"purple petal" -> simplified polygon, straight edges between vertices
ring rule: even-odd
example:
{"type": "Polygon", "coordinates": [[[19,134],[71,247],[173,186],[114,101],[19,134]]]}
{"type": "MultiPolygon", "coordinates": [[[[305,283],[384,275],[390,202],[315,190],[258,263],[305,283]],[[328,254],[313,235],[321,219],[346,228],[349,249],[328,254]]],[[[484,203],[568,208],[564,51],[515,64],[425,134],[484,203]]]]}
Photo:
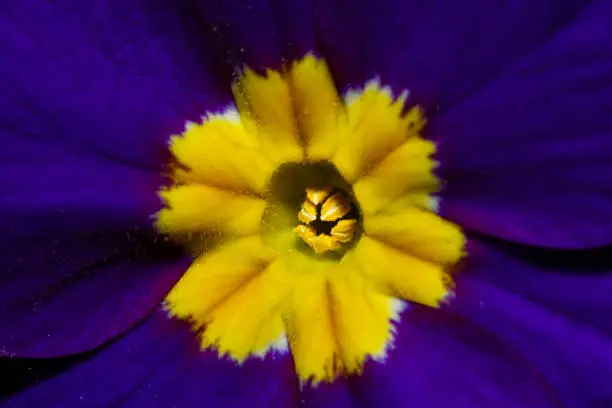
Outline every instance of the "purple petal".
{"type": "Polygon", "coordinates": [[[272,0],[279,29],[283,56],[287,60],[294,60],[302,57],[309,52],[317,52],[317,41],[315,37],[315,29],[314,0],[294,0],[290,1],[282,0],[272,0]]]}
{"type": "Polygon", "coordinates": [[[612,4],[608,1],[590,2],[590,7],[576,17],[574,22],[558,32],[546,44],[507,67],[492,81],[474,92],[461,103],[431,121],[430,133],[439,143],[440,174],[447,183],[442,195],[441,213],[466,228],[516,242],[548,247],[576,249],[612,244],[612,114],[612,25],[612,4]]]}
{"type": "Polygon", "coordinates": [[[238,408],[249,407],[300,407],[297,383],[291,359],[289,355],[249,360],[241,366],[226,360],[219,359],[214,352],[200,352],[197,338],[184,323],[167,319],[163,312],[159,311],[154,313],[142,324],[124,337],[106,346],[87,359],[69,368],[64,372],[8,398],[6,402],[7,406],[34,406],[57,407],[83,406],[162,407],[191,408],[195,406],[238,408]]]}
{"type": "Polygon", "coordinates": [[[169,136],[208,110],[217,110],[229,102],[229,79],[219,80],[195,7],[182,2],[148,1],[78,3],[67,1],[49,3],[28,1],[0,5],[0,49],[5,53],[0,73],[3,77],[0,86],[0,141],[0,213],[5,221],[0,239],[0,280],[3,295],[0,301],[0,349],[3,354],[34,357],[51,357],[80,352],[96,347],[130,328],[155,308],[183,272],[186,260],[172,248],[156,241],[151,218],[161,205],[156,193],[163,181],[160,172],[167,165],[169,136]]]}
{"type": "Polygon", "coordinates": [[[279,68],[283,62],[301,57],[307,52],[315,49],[313,4],[312,0],[241,0],[237,1],[217,0],[199,0],[201,14],[221,54],[230,70],[246,64],[252,69],[271,68],[279,68]]]}
{"type": "Polygon", "coordinates": [[[0,196],[0,213],[3,217],[3,232],[0,236],[0,285],[2,289],[0,300],[0,350],[5,354],[35,357],[47,357],[75,353],[95,347],[128,329],[156,307],[184,270],[186,263],[181,254],[161,242],[157,244],[150,217],[162,206],[156,194],[162,179],[157,174],[127,167],[123,163],[81,152],[77,153],[46,140],[0,133],[0,137],[5,142],[0,152],[0,166],[2,185],[0,196]]]}
{"type": "Polygon", "coordinates": [[[451,104],[475,87],[492,77],[509,62],[539,46],[557,29],[571,19],[586,2],[579,0],[517,0],[500,3],[481,0],[467,2],[396,0],[385,1],[369,0],[357,2],[349,0],[333,0],[316,3],[317,40],[340,87],[360,86],[368,80],[380,75],[383,83],[392,85],[398,91],[408,89],[411,93],[411,101],[421,104],[431,110],[451,104]]]}
{"type": "Polygon", "coordinates": [[[342,408],[364,407],[368,405],[359,405],[359,397],[355,391],[349,378],[339,378],[331,383],[321,383],[314,387],[310,384],[304,386],[302,390],[302,403],[303,408],[325,408],[327,407],[342,408]]]}
{"type": "Polygon", "coordinates": [[[194,6],[181,1],[138,0],[119,2],[78,2],[67,0],[52,2],[26,0],[17,2],[4,2],[0,7],[0,56],[2,60],[0,94],[0,122],[5,129],[15,133],[15,137],[40,137],[84,151],[91,151],[139,166],[158,169],[168,159],[167,142],[170,133],[182,131],[186,120],[196,120],[208,110],[216,110],[229,103],[229,81],[219,81],[213,63],[219,59],[214,57],[194,6]]]}
{"type": "MultiPolygon", "coordinates": [[[[610,301],[609,294],[612,289],[612,272],[589,273],[586,269],[590,262],[583,262],[583,271],[554,270],[549,266],[540,265],[540,259],[531,257],[522,259],[515,253],[500,250],[486,244],[475,242],[471,251],[474,261],[469,263],[464,273],[457,275],[456,297],[450,304],[447,310],[469,320],[509,344],[535,366],[546,378],[562,401],[569,407],[594,406],[609,406],[612,401],[612,391],[609,386],[609,380],[612,376],[612,341],[610,334],[597,329],[609,329],[610,301]]],[[[560,256],[561,264],[569,263],[567,259],[560,256]]],[[[608,256],[608,266],[612,263],[608,256]]]]}
{"type": "Polygon", "coordinates": [[[433,407],[451,406],[456,407],[556,407],[556,400],[547,384],[532,367],[509,347],[467,321],[440,311],[415,306],[403,314],[396,341],[396,348],[391,351],[385,364],[371,362],[367,363],[362,376],[341,380],[337,386],[326,386],[304,394],[307,407],[366,407],[370,408],[433,407]]]}
{"type": "Polygon", "coordinates": [[[470,242],[469,276],[473,278],[501,288],[549,310],[612,336],[612,281],[612,250],[608,248],[598,250],[569,252],[551,251],[495,242],[487,244],[478,241],[470,242]]]}

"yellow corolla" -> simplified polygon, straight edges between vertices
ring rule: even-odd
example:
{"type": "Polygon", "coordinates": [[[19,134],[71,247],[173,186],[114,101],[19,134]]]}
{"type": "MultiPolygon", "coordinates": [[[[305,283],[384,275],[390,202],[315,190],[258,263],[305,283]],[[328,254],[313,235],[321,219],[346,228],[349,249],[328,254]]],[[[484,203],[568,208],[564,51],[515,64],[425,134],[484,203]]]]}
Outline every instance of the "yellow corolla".
{"type": "Polygon", "coordinates": [[[419,136],[426,121],[419,107],[405,108],[406,94],[395,96],[375,80],[340,99],[324,62],[310,55],[280,71],[268,71],[263,76],[246,69],[234,86],[235,105],[220,113],[208,114],[200,124],[189,124],[184,134],[171,138],[170,149],[176,161],[172,171],[173,185],[159,192],[167,206],[157,215],[157,229],[185,243],[194,253],[195,261],[166,298],[169,315],[189,321],[200,338],[202,349],[212,348],[238,362],[270,352],[291,350],[298,376],[304,382],[331,381],[339,375],[359,374],[367,357],[382,362],[393,342],[394,322],[406,301],[437,307],[452,291],[449,269],[463,255],[464,237],[459,228],[436,215],[432,195],[438,188],[438,179],[433,175],[435,145],[419,136]]]}

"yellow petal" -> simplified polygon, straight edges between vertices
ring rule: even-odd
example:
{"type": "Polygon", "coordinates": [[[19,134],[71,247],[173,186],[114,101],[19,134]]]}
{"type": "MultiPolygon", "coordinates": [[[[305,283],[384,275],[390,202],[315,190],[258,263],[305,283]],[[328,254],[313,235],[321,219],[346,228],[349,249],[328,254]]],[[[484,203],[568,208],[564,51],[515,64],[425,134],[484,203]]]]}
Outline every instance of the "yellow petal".
{"type": "Polygon", "coordinates": [[[424,120],[420,109],[416,108],[411,109],[406,115],[401,115],[405,100],[404,96],[394,100],[390,90],[386,88],[381,88],[377,82],[369,82],[361,94],[354,93],[353,100],[348,101],[347,110],[348,132],[340,132],[349,136],[341,143],[332,160],[345,179],[349,182],[355,182],[357,178],[378,164],[389,152],[398,147],[410,136],[419,131],[424,125],[424,120]]]}
{"type": "Polygon", "coordinates": [[[365,234],[392,247],[396,248],[430,262],[444,264],[453,264],[460,260],[464,253],[465,239],[459,227],[443,219],[434,213],[415,207],[408,207],[400,212],[392,214],[385,213],[364,217],[363,226],[365,234]]]}
{"type": "Polygon", "coordinates": [[[243,124],[233,113],[229,112],[223,115],[211,115],[201,124],[191,124],[183,135],[171,139],[170,148],[178,162],[190,170],[186,172],[188,180],[239,192],[248,192],[263,195],[268,182],[274,168],[257,150],[259,147],[256,140],[248,133],[243,124]]]}
{"type": "Polygon", "coordinates": [[[373,214],[390,205],[390,203],[398,198],[407,194],[414,194],[420,196],[434,192],[437,188],[438,182],[433,172],[436,163],[430,156],[434,153],[435,147],[433,143],[413,136],[388,155],[370,171],[358,180],[353,188],[362,211],[367,214],[373,214]]]}
{"type": "Polygon", "coordinates": [[[285,315],[285,323],[296,370],[302,381],[312,380],[315,384],[321,381],[330,381],[338,375],[341,369],[339,365],[339,352],[335,334],[335,326],[326,269],[326,265],[322,265],[309,273],[294,273],[296,289],[288,303],[285,315]]]}
{"type": "Polygon", "coordinates": [[[257,135],[261,150],[266,156],[271,161],[276,165],[287,162],[294,162],[299,161],[303,158],[304,154],[295,118],[290,86],[286,78],[283,78],[279,72],[269,70],[262,76],[247,68],[244,73],[238,80],[233,88],[234,94],[240,114],[247,127],[252,134],[257,135]]]}
{"type": "Polygon", "coordinates": [[[370,356],[377,360],[385,359],[388,345],[392,339],[393,325],[392,320],[396,317],[394,308],[399,302],[388,296],[375,291],[361,276],[351,269],[343,273],[330,274],[330,288],[335,326],[335,335],[337,339],[344,373],[356,374],[361,373],[366,356],[370,356]]]}
{"type": "Polygon", "coordinates": [[[369,286],[359,274],[338,264],[327,265],[312,261],[310,273],[295,273],[295,291],[289,302],[285,315],[287,332],[294,361],[298,375],[303,382],[311,381],[316,384],[322,381],[329,382],[341,375],[361,373],[366,357],[383,358],[388,344],[392,337],[392,320],[395,316],[393,299],[377,292],[369,286]]]}
{"type": "Polygon", "coordinates": [[[441,266],[425,261],[390,247],[363,234],[356,246],[343,260],[347,266],[359,271],[382,292],[407,300],[430,306],[437,307],[448,293],[445,283],[449,280],[448,276],[441,266]]]}
{"type": "Polygon", "coordinates": [[[290,73],[293,101],[296,113],[298,125],[303,142],[307,147],[308,159],[312,161],[327,160],[331,158],[340,141],[337,129],[337,123],[343,112],[343,105],[338,95],[332,78],[324,61],[320,60],[309,54],[299,61],[294,63],[291,68],[290,73]]]}
{"type": "Polygon", "coordinates": [[[202,334],[202,347],[216,347],[221,355],[228,354],[237,361],[242,361],[251,354],[262,355],[271,348],[287,350],[286,339],[281,312],[282,303],[293,284],[287,278],[287,272],[279,260],[270,263],[267,268],[238,290],[233,295],[211,312],[208,324],[202,334]]]}
{"type": "Polygon", "coordinates": [[[268,350],[284,338],[284,329],[280,312],[281,302],[288,293],[292,283],[287,279],[287,275],[282,265],[266,250],[259,237],[248,237],[226,244],[215,251],[196,260],[166,298],[170,314],[191,321],[195,330],[201,330],[201,348],[212,347],[217,349],[221,355],[227,354],[236,361],[242,361],[251,354],[261,354],[268,350]]]}
{"type": "Polygon", "coordinates": [[[252,196],[241,195],[209,186],[197,184],[188,184],[169,188],[159,193],[167,206],[157,214],[157,227],[161,232],[169,234],[177,234],[195,232],[201,232],[209,230],[241,236],[251,235],[256,233],[260,230],[261,220],[266,204],[263,199],[252,196]]]}

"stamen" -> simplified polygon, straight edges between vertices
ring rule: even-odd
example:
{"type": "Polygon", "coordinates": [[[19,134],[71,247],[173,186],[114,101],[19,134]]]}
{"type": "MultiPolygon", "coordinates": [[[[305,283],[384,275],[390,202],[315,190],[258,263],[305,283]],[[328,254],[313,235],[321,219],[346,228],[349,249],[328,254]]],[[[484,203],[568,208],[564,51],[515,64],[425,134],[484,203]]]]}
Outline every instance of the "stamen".
{"type": "Polygon", "coordinates": [[[293,231],[317,253],[324,253],[329,251],[338,250],[353,239],[357,226],[356,211],[354,205],[345,191],[326,186],[306,189],[306,197],[298,214],[298,219],[300,223],[293,231]]]}

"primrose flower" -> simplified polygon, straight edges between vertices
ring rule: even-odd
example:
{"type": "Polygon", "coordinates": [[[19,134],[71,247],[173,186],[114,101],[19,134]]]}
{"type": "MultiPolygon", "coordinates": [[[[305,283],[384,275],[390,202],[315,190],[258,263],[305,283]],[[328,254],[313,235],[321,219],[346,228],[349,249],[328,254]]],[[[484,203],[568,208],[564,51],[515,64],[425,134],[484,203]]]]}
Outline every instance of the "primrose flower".
{"type": "Polygon", "coordinates": [[[189,236],[187,245],[199,256],[167,297],[169,314],[192,321],[195,331],[201,331],[201,345],[240,362],[253,355],[264,355],[271,349],[287,352],[290,346],[298,377],[305,382],[333,381],[339,374],[360,374],[366,357],[384,360],[404,299],[435,307],[449,295],[447,265],[458,262],[465,242],[460,230],[428,209],[429,194],[437,188],[431,156],[435,146],[418,135],[425,123],[419,108],[413,108],[404,114],[404,95],[394,102],[391,91],[371,82],[360,92],[350,92],[346,105],[341,102],[325,65],[310,54],[281,73],[270,72],[260,77],[249,70],[234,86],[238,109],[204,118],[201,125],[189,124],[185,133],[170,142],[177,166],[172,175],[175,185],[161,192],[167,206],[158,216],[158,229],[170,235],[189,236]]]}
{"type": "Polygon", "coordinates": [[[3,216],[0,315],[0,406],[260,407],[587,407],[612,405],[612,301],[612,180],[612,3],[608,1],[418,2],[412,1],[161,1],[15,2],[0,6],[2,64],[0,212],[3,216]]]}

